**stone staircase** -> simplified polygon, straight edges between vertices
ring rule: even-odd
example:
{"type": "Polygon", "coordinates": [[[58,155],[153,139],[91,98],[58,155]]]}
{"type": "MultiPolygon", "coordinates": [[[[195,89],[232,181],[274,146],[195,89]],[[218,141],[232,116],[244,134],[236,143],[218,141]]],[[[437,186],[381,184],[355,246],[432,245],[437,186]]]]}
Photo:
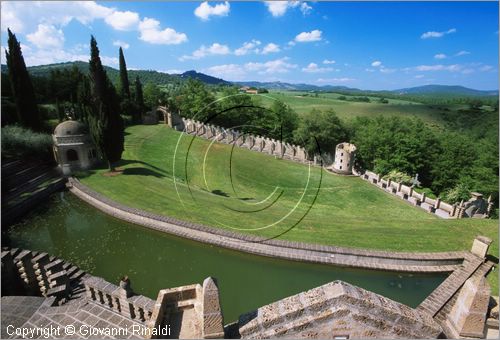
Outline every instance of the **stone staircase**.
{"type": "Polygon", "coordinates": [[[4,248],[1,253],[2,265],[2,281],[9,280],[19,282],[24,290],[30,295],[35,295],[47,297],[55,297],[59,304],[68,303],[77,300],[83,296],[85,289],[82,281],[88,274],[76,266],[43,252],[23,250],[16,248],[4,248]]]}
{"type": "Polygon", "coordinates": [[[2,161],[2,177],[1,181],[2,187],[2,224],[7,225],[12,224],[21,216],[27,212],[52,193],[63,188],[65,181],[59,174],[58,170],[51,163],[45,162],[25,161],[10,159],[6,159],[2,161]]]}

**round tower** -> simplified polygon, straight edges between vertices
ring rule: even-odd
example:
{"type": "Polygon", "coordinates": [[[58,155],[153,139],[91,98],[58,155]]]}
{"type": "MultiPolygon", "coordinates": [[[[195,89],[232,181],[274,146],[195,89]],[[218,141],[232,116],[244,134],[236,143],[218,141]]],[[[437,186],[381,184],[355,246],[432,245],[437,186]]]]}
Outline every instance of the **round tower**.
{"type": "Polygon", "coordinates": [[[345,142],[339,144],[336,146],[335,157],[334,162],[332,166],[332,171],[340,174],[351,175],[354,161],[355,157],[356,145],[345,142]]]}

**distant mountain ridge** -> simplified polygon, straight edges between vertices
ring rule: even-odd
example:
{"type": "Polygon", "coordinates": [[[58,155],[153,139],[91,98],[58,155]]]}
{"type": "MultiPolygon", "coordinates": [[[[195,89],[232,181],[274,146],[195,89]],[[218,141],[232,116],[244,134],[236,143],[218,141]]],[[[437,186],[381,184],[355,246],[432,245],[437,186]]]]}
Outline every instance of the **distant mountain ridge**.
{"type": "MultiPolygon", "coordinates": [[[[478,90],[456,85],[428,85],[392,90],[385,90],[377,91],[346,87],[347,86],[324,85],[320,86],[316,85],[300,83],[296,84],[278,81],[272,82],[246,81],[231,82],[193,70],[187,71],[181,74],[171,74],[150,70],[129,70],[129,79],[133,80],[137,75],[143,84],[148,83],[153,83],[158,85],[170,83],[180,83],[190,78],[197,79],[207,84],[214,85],[233,85],[280,90],[313,91],[333,91],[368,94],[372,93],[377,94],[422,95],[443,95],[466,96],[498,96],[498,90],[478,90]]],[[[28,67],[28,71],[34,76],[48,76],[51,70],[58,69],[66,69],[75,66],[82,72],[86,74],[88,71],[88,62],[79,61],[35,66],[28,67]]],[[[105,65],[104,67],[108,75],[113,82],[117,82],[119,78],[119,70],[105,65]]],[[[1,72],[7,72],[7,65],[1,64],[1,72]]]]}

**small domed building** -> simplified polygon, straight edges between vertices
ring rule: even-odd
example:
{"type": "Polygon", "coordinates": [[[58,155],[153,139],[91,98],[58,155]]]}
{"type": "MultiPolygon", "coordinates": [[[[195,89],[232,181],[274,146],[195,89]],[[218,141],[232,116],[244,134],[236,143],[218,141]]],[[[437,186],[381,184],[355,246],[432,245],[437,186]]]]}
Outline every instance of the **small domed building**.
{"type": "Polygon", "coordinates": [[[64,175],[69,175],[75,171],[88,169],[98,162],[98,157],[97,152],[89,134],[87,125],[81,122],[73,120],[68,120],[59,124],[55,129],[53,135],[53,148],[55,160],[59,165],[64,175]]]}
{"type": "Polygon", "coordinates": [[[336,146],[335,157],[334,162],[331,168],[333,172],[346,175],[351,175],[354,162],[355,159],[356,145],[345,142],[339,144],[336,146]]]}

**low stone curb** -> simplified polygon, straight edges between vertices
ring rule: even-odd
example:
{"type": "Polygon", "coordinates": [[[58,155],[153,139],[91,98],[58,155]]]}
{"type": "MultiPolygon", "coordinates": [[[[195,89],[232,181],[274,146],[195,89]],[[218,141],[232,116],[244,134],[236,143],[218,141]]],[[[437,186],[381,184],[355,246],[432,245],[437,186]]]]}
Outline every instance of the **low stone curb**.
{"type": "Polygon", "coordinates": [[[405,272],[452,272],[460,266],[468,253],[464,251],[432,253],[422,253],[414,252],[410,253],[378,251],[340,247],[281,240],[271,240],[260,237],[238,233],[180,220],[171,217],[159,215],[135,208],[129,207],[114,201],[98,193],[84,185],[75,178],[69,178],[67,186],[73,194],[100,210],[110,215],[122,220],[156,230],[201,242],[258,255],[308,262],[331,264],[341,266],[405,272]]]}

